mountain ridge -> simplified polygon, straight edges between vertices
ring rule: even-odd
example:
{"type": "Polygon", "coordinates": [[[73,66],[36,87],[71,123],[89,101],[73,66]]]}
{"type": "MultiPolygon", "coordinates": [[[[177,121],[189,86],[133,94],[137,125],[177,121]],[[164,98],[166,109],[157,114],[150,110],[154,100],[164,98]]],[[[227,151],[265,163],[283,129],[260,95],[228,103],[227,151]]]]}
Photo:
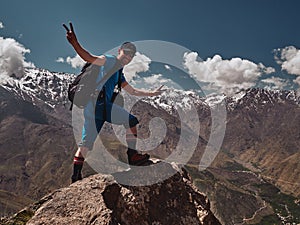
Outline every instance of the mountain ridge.
{"type": "MultiPolygon", "coordinates": [[[[278,91],[253,88],[243,90],[231,97],[220,95],[211,95],[204,98],[199,96],[194,92],[168,89],[162,96],[140,99],[132,109],[142,122],[138,130],[144,138],[150,135],[148,125],[151,118],[161,116],[167,123],[167,136],[154,152],[156,156],[167,157],[178,142],[182,127],[178,114],[178,109],[182,109],[185,113],[189,113],[190,106],[195,106],[200,121],[199,136],[203,141],[199,143],[189,164],[197,167],[201,158],[211,130],[211,108],[225,102],[227,116],[225,137],[220,152],[210,167],[202,173],[198,171],[193,174],[198,185],[212,199],[211,203],[215,213],[223,224],[236,224],[232,220],[242,223],[244,218],[251,218],[257,210],[263,207],[262,202],[268,202],[266,210],[259,211],[254,221],[258,221],[271,217],[273,221],[282,221],[280,216],[273,216],[275,210],[279,210],[279,215],[288,215],[292,207],[298,207],[289,202],[297,201],[300,195],[298,185],[300,181],[299,172],[299,150],[300,128],[299,97],[295,91],[278,91]],[[286,204],[288,209],[282,208],[265,192],[265,188],[276,191],[280,189],[279,195],[285,198],[281,192],[295,197],[286,204]],[[237,173],[236,169],[244,171],[249,170],[265,179],[263,182],[252,178],[244,173],[237,173]],[[238,196],[249,200],[249,205],[244,207],[237,202],[238,196]],[[238,206],[227,205],[228,210],[222,209],[223,201],[233,201],[238,206]],[[232,199],[224,198],[230,194],[232,199]],[[253,211],[248,207],[252,205],[253,211]],[[246,182],[251,182],[247,187],[246,182]],[[229,214],[236,211],[235,215],[229,214]],[[236,184],[242,184],[239,188],[236,184]]],[[[3,168],[15,163],[12,174],[2,173],[0,188],[6,191],[13,191],[13,187],[23,195],[28,190],[26,196],[35,200],[52,190],[67,185],[71,169],[71,160],[76,144],[72,133],[71,116],[66,94],[67,84],[74,78],[73,74],[54,73],[41,69],[32,69],[22,79],[10,78],[8,82],[2,84],[0,88],[1,127],[0,132],[1,139],[0,148],[6,162],[3,168]],[[26,179],[31,179],[32,189],[20,185],[26,179]],[[23,147],[29,148],[17,156],[13,155],[23,147]],[[41,192],[37,184],[50,187],[41,192]],[[10,146],[11,156],[6,153],[6,146],[10,146]],[[50,182],[54,177],[58,177],[57,183],[50,182]],[[8,179],[12,184],[11,188],[7,183],[8,179]],[[44,183],[42,177],[48,177],[44,183]],[[13,137],[18,133],[20,138],[13,137]],[[43,167],[43,161],[47,166],[43,167]]],[[[107,140],[105,144],[115,158],[126,159],[124,146],[118,147],[120,142],[111,137],[111,129],[106,125],[103,134],[107,140]]],[[[292,211],[293,219],[286,219],[283,221],[297,221],[297,214],[292,211]]],[[[192,120],[187,126],[195,128],[192,120]]],[[[93,174],[93,170],[88,170],[85,175],[93,174]]],[[[137,101],[125,96],[128,101],[137,101]]]]}

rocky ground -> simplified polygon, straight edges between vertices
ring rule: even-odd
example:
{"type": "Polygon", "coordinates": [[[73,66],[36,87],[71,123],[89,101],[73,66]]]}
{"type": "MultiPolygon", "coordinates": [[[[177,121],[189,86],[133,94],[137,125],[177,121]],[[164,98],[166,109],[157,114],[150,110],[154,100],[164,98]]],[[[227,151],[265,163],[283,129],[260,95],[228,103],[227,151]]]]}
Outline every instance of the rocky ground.
{"type": "Polygon", "coordinates": [[[174,175],[164,181],[145,186],[135,186],[120,184],[118,180],[124,181],[124,177],[128,178],[128,182],[134,183],[142,179],[147,180],[146,177],[154,177],[158,175],[152,167],[153,165],[140,170],[140,168],[133,168],[128,171],[119,172],[112,175],[105,175],[99,174],[91,176],[75,183],[65,188],[59,189],[41,199],[41,200],[20,212],[14,217],[9,220],[2,221],[2,224],[26,224],[30,225],[47,224],[72,224],[76,225],[87,224],[101,224],[105,225],[110,224],[115,225],[119,224],[130,225],[149,225],[147,224],[167,225],[171,224],[194,225],[200,224],[207,225],[216,225],[220,224],[210,209],[210,202],[204,194],[199,192],[197,188],[191,182],[190,177],[186,170],[164,163],[161,168],[165,168],[159,173],[173,171],[174,175]],[[137,173],[141,176],[131,176],[137,173]]]}

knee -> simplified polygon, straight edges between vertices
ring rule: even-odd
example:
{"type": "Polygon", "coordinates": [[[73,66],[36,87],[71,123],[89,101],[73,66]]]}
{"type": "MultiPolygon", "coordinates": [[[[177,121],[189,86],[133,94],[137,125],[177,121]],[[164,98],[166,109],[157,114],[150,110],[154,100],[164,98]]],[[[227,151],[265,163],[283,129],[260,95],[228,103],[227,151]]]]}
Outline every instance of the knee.
{"type": "Polygon", "coordinates": [[[77,151],[75,155],[77,157],[81,157],[85,158],[87,154],[87,153],[89,150],[89,148],[82,146],[80,146],[77,151]]]}

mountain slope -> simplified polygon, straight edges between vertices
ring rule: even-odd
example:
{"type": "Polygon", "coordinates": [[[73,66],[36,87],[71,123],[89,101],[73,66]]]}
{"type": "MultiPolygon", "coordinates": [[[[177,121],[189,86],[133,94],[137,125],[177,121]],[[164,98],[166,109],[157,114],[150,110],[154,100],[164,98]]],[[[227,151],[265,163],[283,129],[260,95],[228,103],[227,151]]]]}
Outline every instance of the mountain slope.
{"type": "Polygon", "coordinates": [[[300,176],[298,172],[300,164],[294,163],[299,160],[300,128],[300,115],[299,98],[295,97],[295,92],[289,92],[285,91],[279,92],[274,92],[266,90],[252,89],[247,92],[244,97],[236,103],[233,110],[228,113],[228,119],[225,139],[222,147],[245,163],[250,163],[261,170],[263,176],[271,177],[272,182],[279,186],[285,192],[292,193],[296,196],[300,196],[299,187],[300,176]],[[283,178],[286,182],[282,182],[283,178]]]}
{"type": "MultiPolygon", "coordinates": [[[[73,153],[74,140],[72,132],[72,127],[66,123],[66,121],[55,118],[55,110],[49,111],[48,106],[44,104],[40,107],[32,102],[26,101],[23,99],[28,97],[27,93],[22,93],[22,96],[16,95],[13,91],[9,91],[0,86],[0,107],[1,111],[0,122],[0,150],[2,158],[2,162],[0,168],[0,188],[3,194],[3,199],[8,198],[12,194],[22,203],[24,198],[34,200],[51,191],[58,187],[65,186],[70,175],[71,165],[71,156],[73,153]]],[[[2,216],[12,212],[11,207],[15,211],[25,206],[19,203],[16,207],[11,203],[7,204],[5,200],[3,200],[0,205],[2,216]]]]}
{"type": "MultiPolygon", "coordinates": [[[[160,117],[166,124],[166,136],[158,146],[149,153],[162,158],[168,157],[177,146],[182,129],[194,135],[192,131],[198,128],[198,134],[199,142],[189,163],[195,182],[200,189],[208,195],[211,201],[212,209],[222,223],[227,224],[271,224],[285,222],[300,222],[299,215],[299,185],[300,181],[299,172],[300,120],[299,105],[300,99],[294,91],[276,91],[257,89],[244,90],[231,97],[217,96],[200,97],[192,91],[182,91],[169,89],[161,96],[142,99],[133,106],[133,113],[140,119],[139,130],[140,137],[146,138],[152,135],[149,128],[150,121],[155,117],[160,117]],[[225,101],[227,110],[226,131],[221,150],[211,166],[204,171],[198,171],[198,166],[210,135],[212,125],[210,108],[218,105],[221,101],[225,101]],[[186,116],[191,112],[191,105],[195,106],[200,124],[200,128],[192,119],[182,124],[179,114],[181,109],[186,116]]],[[[73,75],[49,72],[41,69],[30,69],[22,79],[11,79],[0,86],[0,106],[1,110],[0,119],[0,152],[3,156],[3,164],[0,168],[1,176],[0,188],[4,194],[3,203],[11,196],[20,196],[12,210],[8,210],[9,204],[5,203],[0,207],[10,213],[14,211],[19,205],[31,200],[35,200],[57,188],[68,185],[75,145],[71,123],[71,116],[66,98],[66,87],[73,75]]],[[[114,136],[110,126],[106,125],[101,135],[104,144],[114,157],[126,161],[126,147],[114,136]]],[[[95,172],[85,167],[85,177],[95,172]]],[[[128,102],[136,100],[128,98],[128,102]]]]}

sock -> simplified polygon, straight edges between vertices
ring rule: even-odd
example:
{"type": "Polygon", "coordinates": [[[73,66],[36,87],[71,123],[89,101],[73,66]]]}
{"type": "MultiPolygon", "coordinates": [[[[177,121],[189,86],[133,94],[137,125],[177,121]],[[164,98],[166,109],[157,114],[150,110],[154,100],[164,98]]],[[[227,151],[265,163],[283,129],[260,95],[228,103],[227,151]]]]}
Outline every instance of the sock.
{"type": "Polygon", "coordinates": [[[74,164],[73,169],[72,182],[74,182],[78,180],[81,180],[82,178],[81,172],[83,167],[84,159],[83,157],[76,157],[75,155],[73,162],[74,164]]]}

